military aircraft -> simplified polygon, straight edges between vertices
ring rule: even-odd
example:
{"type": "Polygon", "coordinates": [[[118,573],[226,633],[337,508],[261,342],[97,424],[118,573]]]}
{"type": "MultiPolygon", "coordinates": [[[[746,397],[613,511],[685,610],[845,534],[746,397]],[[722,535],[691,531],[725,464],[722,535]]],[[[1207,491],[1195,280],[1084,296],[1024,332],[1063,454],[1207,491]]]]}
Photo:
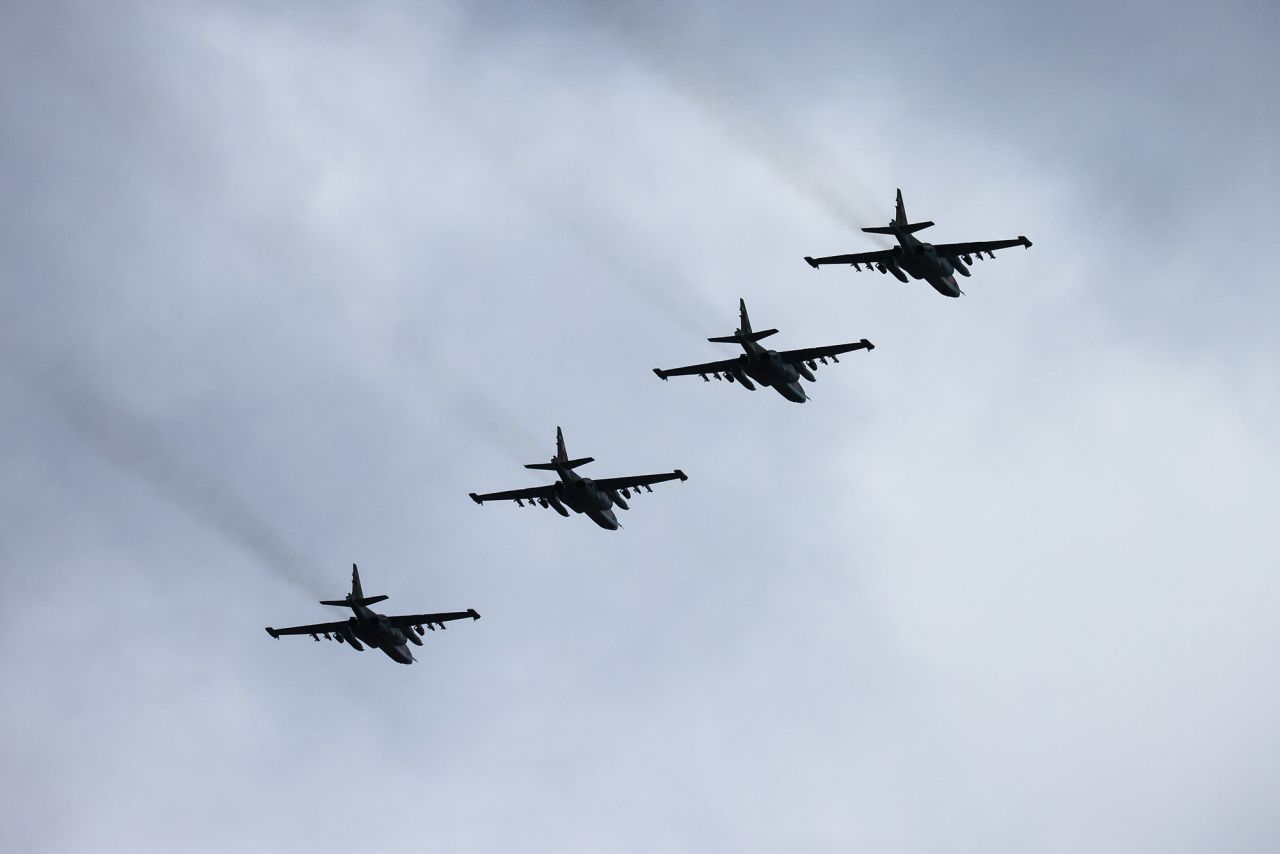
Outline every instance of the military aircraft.
{"type": "Polygon", "coordinates": [[[866,339],[853,343],[785,351],[767,350],[757,343],[762,339],[777,333],[777,328],[753,332],[744,299],[740,301],[740,327],[730,336],[708,338],[710,342],[740,344],[745,352],[737,358],[670,369],[653,369],[655,374],[665,381],[671,376],[700,375],[704,381],[709,382],[708,373],[720,380],[722,374],[730,383],[735,381],[748,390],[756,390],[753,381],[773,388],[787,400],[803,404],[809,397],[800,382],[801,377],[812,382],[817,381],[813,373],[818,363],[827,364],[828,357],[838,362],[838,355],[862,349],[871,350],[875,346],[866,339]]]}
{"type": "Polygon", "coordinates": [[[651,484],[674,480],[687,481],[685,473],[678,469],[669,473],[591,480],[578,475],[573,469],[594,461],[592,457],[570,459],[567,453],[561,428],[557,426],[556,437],[557,451],[549,463],[526,464],[525,469],[555,471],[561,480],[553,484],[479,495],[471,492],[469,497],[478,504],[493,500],[513,500],[520,506],[533,506],[550,507],[567,518],[570,510],[588,515],[597,525],[608,530],[617,530],[620,526],[612,508],[630,509],[625,500],[639,494],[642,488],[652,493],[651,484]]]}
{"type": "Polygon", "coordinates": [[[994,251],[1020,245],[1029,249],[1033,244],[1024,235],[1015,239],[935,245],[919,241],[913,233],[935,225],[931,222],[908,223],[900,188],[897,192],[895,216],[886,227],[865,227],[862,232],[891,235],[896,238],[899,245],[891,249],[816,258],[805,256],[805,260],[813,269],[826,264],[849,264],[860,272],[863,264],[882,273],[890,273],[906,284],[910,278],[925,279],[938,292],[949,297],[958,297],[963,293],[957,285],[954,272],[968,278],[971,274],[967,265],[973,264],[974,255],[980,261],[984,253],[994,260],[994,251]]]}
{"type": "Polygon", "coordinates": [[[468,618],[478,620],[481,616],[473,609],[457,612],[392,616],[387,616],[371,611],[368,606],[387,599],[386,595],[364,597],[357,566],[353,564],[351,591],[343,600],[321,601],[320,604],[351,608],[355,615],[343,621],[276,629],[268,626],[265,631],[274,639],[284,635],[310,635],[317,643],[321,634],[327,639],[345,643],[357,651],[363,651],[365,645],[380,649],[393,660],[402,664],[411,664],[415,660],[407,645],[411,642],[418,646],[424,645],[419,636],[425,634],[424,625],[433,631],[438,627],[443,630],[446,622],[468,618]]]}

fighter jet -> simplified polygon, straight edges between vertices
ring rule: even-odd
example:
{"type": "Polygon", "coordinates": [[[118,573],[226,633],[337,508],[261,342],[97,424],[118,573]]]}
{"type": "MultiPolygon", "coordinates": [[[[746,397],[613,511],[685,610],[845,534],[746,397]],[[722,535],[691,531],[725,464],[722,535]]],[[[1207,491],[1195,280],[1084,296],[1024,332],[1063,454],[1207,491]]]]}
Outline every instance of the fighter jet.
{"type": "Polygon", "coordinates": [[[709,382],[708,374],[737,383],[749,390],[755,390],[754,382],[771,387],[788,400],[803,404],[809,397],[800,382],[801,377],[811,382],[817,381],[813,373],[818,363],[827,364],[828,357],[838,362],[838,355],[861,349],[872,350],[875,346],[866,339],[853,343],[785,351],[767,350],[757,343],[762,339],[778,333],[777,328],[753,332],[744,299],[740,300],[740,327],[730,336],[708,338],[709,342],[740,344],[745,352],[737,358],[670,369],[653,369],[655,374],[665,381],[671,376],[700,375],[704,381],[709,382]]]}
{"type": "Polygon", "coordinates": [[[556,437],[557,451],[549,463],[526,464],[525,469],[555,471],[561,479],[554,484],[479,495],[470,492],[470,498],[478,504],[493,500],[513,500],[519,505],[550,507],[566,518],[570,515],[569,510],[585,514],[605,530],[615,530],[621,527],[612,508],[630,509],[625,499],[639,494],[642,488],[652,493],[651,484],[674,480],[687,481],[685,473],[678,469],[670,473],[593,480],[581,477],[573,469],[594,461],[592,457],[570,459],[567,453],[561,428],[557,426],[556,437]]]}
{"type": "Polygon", "coordinates": [[[346,644],[356,651],[363,651],[365,645],[380,649],[395,662],[408,665],[415,660],[407,644],[424,645],[419,636],[425,634],[424,626],[434,631],[438,627],[443,630],[446,622],[468,618],[477,620],[481,617],[474,609],[458,612],[393,616],[387,616],[373,612],[368,606],[387,599],[386,595],[364,597],[357,566],[353,564],[351,591],[343,600],[321,601],[323,605],[351,608],[355,615],[344,621],[317,624],[278,629],[267,627],[266,632],[275,639],[283,635],[310,635],[318,643],[320,636],[346,644]]]}
{"type": "Polygon", "coordinates": [[[917,280],[924,279],[938,292],[949,297],[958,297],[963,293],[957,285],[954,272],[968,278],[971,274],[967,265],[972,264],[974,255],[981,261],[983,253],[994,260],[994,251],[1015,246],[1031,247],[1032,243],[1024,235],[1015,239],[935,245],[919,241],[913,233],[935,225],[931,221],[915,223],[908,222],[900,188],[897,192],[895,216],[886,227],[865,227],[862,232],[891,235],[897,239],[899,245],[891,249],[816,258],[806,256],[804,260],[815,269],[824,264],[849,264],[861,272],[862,264],[881,273],[891,273],[904,284],[910,277],[917,280]]]}

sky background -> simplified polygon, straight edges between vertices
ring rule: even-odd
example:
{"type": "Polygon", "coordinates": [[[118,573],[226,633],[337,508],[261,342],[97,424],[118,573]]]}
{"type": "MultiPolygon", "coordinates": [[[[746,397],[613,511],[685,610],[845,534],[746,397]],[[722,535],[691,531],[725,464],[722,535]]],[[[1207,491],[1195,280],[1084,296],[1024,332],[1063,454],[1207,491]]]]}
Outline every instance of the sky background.
{"type": "Polygon", "coordinates": [[[0,820],[8,846],[22,851],[529,851],[1274,852],[1280,845],[1280,565],[1276,254],[1280,7],[1272,3],[870,4],[271,3],[9,3],[0,8],[0,633],[0,820]],[[959,301],[883,276],[805,267],[801,256],[874,249],[897,187],[937,242],[1029,236],[1036,245],[977,265],[959,301]],[[518,466],[550,457],[556,424],[595,477],[684,468],[690,478],[638,498],[619,532],[506,504],[475,507],[465,494],[542,482],[518,466]],[[877,347],[819,371],[809,404],[649,372],[730,354],[704,339],[734,330],[739,296],[781,349],[870,338],[877,347]],[[389,613],[476,608],[485,619],[429,635],[415,667],[303,638],[271,641],[261,629],[339,617],[315,601],[345,594],[352,561],[389,613]]]}

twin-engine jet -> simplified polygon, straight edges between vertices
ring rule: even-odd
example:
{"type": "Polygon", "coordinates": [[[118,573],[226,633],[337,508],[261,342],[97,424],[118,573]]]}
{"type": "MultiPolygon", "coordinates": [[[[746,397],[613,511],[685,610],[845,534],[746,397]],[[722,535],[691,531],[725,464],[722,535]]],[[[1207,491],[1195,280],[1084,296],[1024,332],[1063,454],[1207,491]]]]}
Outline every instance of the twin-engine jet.
{"type": "Polygon", "coordinates": [[[665,381],[671,376],[700,375],[704,381],[709,382],[708,373],[720,381],[722,375],[730,382],[736,382],[749,390],[755,390],[753,382],[773,388],[787,400],[803,404],[809,397],[800,382],[801,377],[811,382],[817,381],[813,373],[818,363],[827,364],[828,357],[838,362],[838,355],[862,349],[871,350],[875,346],[866,339],[853,343],[778,352],[764,348],[757,342],[777,333],[777,328],[753,332],[744,299],[740,300],[740,327],[730,336],[708,338],[713,343],[740,344],[745,352],[737,358],[670,369],[654,369],[654,373],[665,381]]]}
{"type": "Polygon", "coordinates": [[[415,660],[407,644],[424,645],[419,636],[425,634],[424,625],[433,631],[438,627],[443,630],[446,622],[468,618],[477,620],[481,617],[473,608],[466,611],[396,616],[387,616],[373,612],[368,606],[387,599],[386,595],[364,597],[357,566],[353,563],[351,592],[343,600],[323,601],[319,604],[351,608],[354,614],[349,620],[278,629],[267,627],[266,632],[274,638],[284,635],[309,635],[318,642],[320,636],[346,644],[356,651],[363,651],[365,645],[380,649],[393,660],[402,664],[411,664],[415,660]]]}
{"type": "Polygon", "coordinates": [[[815,258],[806,256],[804,260],[815,269],[824,264],[849,264],[861,272],[862,264],[881,273],[891,273],[903,283],[909,282],[908,276],[917,280],[924,279],[938,292],[949,297],[958,297],[963,293],[957,285],[954,272],[968,278],[971,274],[967,265],[972,264],[975,256],[980,261],[984,253],[994,260],[994,251],[1015,246],[1031,247],[1032,243],[1025,235],[1014,239],[933,245],[919,241],[913,233],[935,225],[931,221],[912,223],[908,222],[900,188],[897,192],[895,216],[886,227],[865,227],[862,232],[891,235],[900,243],[892,249],[815,258]]]}
{"type": "Polygon", "coordinates": [[[494,500],[513,500],[519,505],[550,507],[566,518],[570,515],[569,510],[585,514],[601,527],[611,531],[621,527],[612,508],[630,509],[625,499],[639,493],[642,488],[652,493],[651,485],[672,480],[687,481],[687,476],[679,469],[669,473],[591,480],[578,475],[573,469],[594,461],[592,457],[569,459],[561,430],[557,427],[556,439],[557,451],[549,463],[526,464],[525,469],[555,471],[561,479],[554,484],[485,494],[470,493],[470,498],[478,504],[494,500]]]}

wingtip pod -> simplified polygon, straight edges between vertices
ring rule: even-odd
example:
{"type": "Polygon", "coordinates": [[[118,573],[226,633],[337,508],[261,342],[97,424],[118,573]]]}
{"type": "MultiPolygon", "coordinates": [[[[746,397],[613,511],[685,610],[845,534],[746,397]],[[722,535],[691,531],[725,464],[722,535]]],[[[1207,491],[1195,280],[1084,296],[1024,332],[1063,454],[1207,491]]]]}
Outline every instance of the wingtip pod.
{"type": "Polygon", "coordinates": [[[1024,235],[1020,235],[1019,239],[1024,247],[1025,248],[1029,248],[1033,245],[1031,241],[1024,235]]]}
{"type": "Polygon", "coordinates": [[[279,634],[274,628],[270,627],[266,627],[265,630],[272,638],[277,639],[279,638],[279,634]]]}
{"type": "Polygon", "coordinates": [[[483,502],[481,498],[475,493],[469,493],[469,496],[477,505],[481,505],[483,502]]]}
{"type": "Polygon", "coordinates": [[[683,482],[688,480],[687,476],[682,470],[678,469],[674,473],[678,476],[679,480],[683,482]]]}
{"type": "Polygon", "coordinates": [[[817,269],[819,265],[812,257],[808,256],[804,256],[805,262],[812,268],[817,269]]]}
{"type": "Polygon", "coordinates": [[[480,615],[473,609],[468,609],[467,613],[474,621],[480,619],[480,615]]]}
{"type": "Polygon", "coordinates": [[[863,338],[860,343],[869,351],[875,349],[875,345],[867,339],[863,338]]]}
{"type": "Polygon", "coordinates": [[[667,382],[668,378],[663,370],[658,368],[654,368],[652,372],[661,379],[667,382]]]}

